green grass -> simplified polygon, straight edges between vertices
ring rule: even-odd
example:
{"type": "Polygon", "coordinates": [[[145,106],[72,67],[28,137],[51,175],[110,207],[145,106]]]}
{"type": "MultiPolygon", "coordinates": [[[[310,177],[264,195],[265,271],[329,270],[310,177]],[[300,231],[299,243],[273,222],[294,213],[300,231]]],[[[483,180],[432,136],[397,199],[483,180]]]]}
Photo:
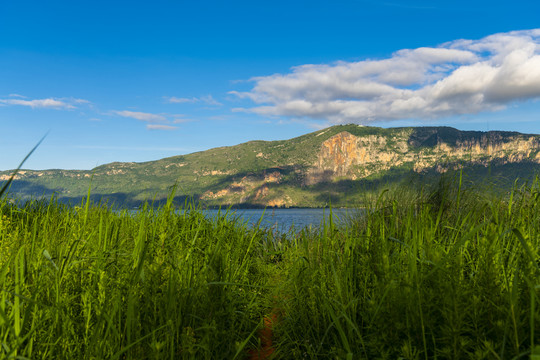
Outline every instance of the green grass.
{"type": "Polygon", "coordinates": [[[258,346],[257,330],[262,326],[262,318],[275,308],[282,315],[273,332],[277,358],[334,359],[518,359],[540,354],[540,256],[540,190],[538,181],[500,196],[464,187],[460,177],[454,181],[443,178],[435,187],[418,189],[400,187],[364,198],[365,214],[340,227],[329,220],[316,229],[281,235],[265,229],[251,228],[226,212],[214,219],[207,219],[202,212],[186,203],[183,211],[176,209],[171,201],[157,208],[147,204],[135,212],[109,210],[106,206],[86,201],[71,208],[54,200],[22,203],[0,198],[0,358],[59,359],[190,359],[247,358],[247,351],[258,346]]]}
{"type": "Polygon", "coordinates": [[[1,269],[0,338],[3,355],[9,357],[72,359],[77,358],[177,358],[182,357],[213,358],[217,352],[227,358],[234,358],[242,343],[259,324],[260,303],[257,299],[264,290],[264,276],[259,276],[261,269],[256,263],[264,234],[248,228],[225,216],[210,222],[199,211],[189,211],[177,216],[168,206],[155,210],[146,206],[135,214],[127,212],[116,213],[97,205],[69,208],[57,203],[34,202],[19,207],[3,201],[0,212],[1,269]]]}

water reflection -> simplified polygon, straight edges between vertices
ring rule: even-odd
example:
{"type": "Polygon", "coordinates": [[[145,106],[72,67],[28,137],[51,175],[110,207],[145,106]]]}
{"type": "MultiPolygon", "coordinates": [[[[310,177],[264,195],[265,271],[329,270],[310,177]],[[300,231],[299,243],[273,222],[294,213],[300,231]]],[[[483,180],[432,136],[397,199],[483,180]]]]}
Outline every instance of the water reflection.
{"type": "MultiPolygon", "coordinates": [[[[257,225],[260,220],[261,227],[268,227],[281,232],[289,232],[292,228],[299,231],[305,227],[318,227],[325,221],[329,222],[330,212],[332,215],[333,221],[338,224],[348,221],[358,214],[359,210],[355,209],[336,209],[306,208],[298,209],[234,209],[229,211],[231,215],[239,218],[252,226],[257,225]]],[[[218,215],[219,210],[204,210],[204,213],[211,218],[218,215]]],[[[224,209],[220,211],[224,215],[224,209]]]]}

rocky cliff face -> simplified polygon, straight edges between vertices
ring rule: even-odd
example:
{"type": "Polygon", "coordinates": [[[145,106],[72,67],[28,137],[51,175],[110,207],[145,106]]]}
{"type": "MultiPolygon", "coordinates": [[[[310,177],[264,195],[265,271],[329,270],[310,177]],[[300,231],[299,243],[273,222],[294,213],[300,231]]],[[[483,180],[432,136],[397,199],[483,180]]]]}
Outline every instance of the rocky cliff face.
{"type": "Polygon", "coordinates": [[[496,161],[500,164],[514,163],[528,161],[540,164],[540,136],[532,135],[514,134],[507,136],[497,132],[465,134],[457,132],[458,137],[438,132],[436,127],[430,130],[422,130],[420,134],[413,129],[404,130],[397,132],[391,137],[373,135],[363,136],[357,136],[345,131],[331,137],[321,144],[317,159],[308,173],[307,180],[308,185],[331,180],[337,178],[348,178],[354,180],[364,178],[374,173],[405,165],[411,166],[417,173],[429,168],[435,168],[440,172],[461,167],[468,164],[488,166],[491,162],[496,161]]]}

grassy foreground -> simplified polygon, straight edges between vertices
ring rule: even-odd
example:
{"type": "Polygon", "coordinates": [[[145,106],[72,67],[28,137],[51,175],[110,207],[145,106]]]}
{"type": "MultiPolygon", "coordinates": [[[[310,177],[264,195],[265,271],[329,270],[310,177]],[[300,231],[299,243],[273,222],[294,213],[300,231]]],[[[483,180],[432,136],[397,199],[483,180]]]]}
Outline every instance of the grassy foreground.
{"type": "Polygon", "coordinates": [[[326,222],[318,230],[279,235],[265,229],[251,229],[226,213],[211,221],[195,208],[179,213],[170,202],[156,210],[148,206],[135,213],[111,211],[106,207],[86,202],[79,207],[68,207],[52,200],[18,204],[0,198],[0,358],[37,359],[249,359],[248,351],[261,345],[258,332],[263,325],[263,317],[272,313],[278,318],[273,329],[274,358],[337,359],[508,359],[540,356],[540,227],[539,182],[501,197],[490,197],[446,183],[431,192],[388,191],[370,201],[364,216],[342,227],[326,222]]]}

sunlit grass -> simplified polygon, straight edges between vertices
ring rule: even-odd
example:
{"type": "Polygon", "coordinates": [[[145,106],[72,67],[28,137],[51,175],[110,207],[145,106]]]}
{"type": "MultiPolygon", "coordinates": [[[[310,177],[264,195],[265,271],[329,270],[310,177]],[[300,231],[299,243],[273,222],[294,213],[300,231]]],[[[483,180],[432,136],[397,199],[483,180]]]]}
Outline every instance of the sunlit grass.
{"type": "Polygon", "coordinates": [[[257,331],[263,324],[263,317],[273,311],[279,313],[273,341],[276,358],[305,358],[506,359],[530,356],[539,343],[540,247],[539,182],[513,190],[510,195],[492,196],[480,191],[463,190],[459,179],[425,190],[393,189],[365,201],[368,206],[359,217],[339,226],[328,219],[318,228],[282,234],[250,226],[226,212],[210,220],[188,202],[181,212],[170,201],[157,209],[145,204],[136,212],[112,211],[104,205],[85,202],[72,208],[52,200],[20,203],[0,198],[0,357],[39,359],[111,359],[246,358],[249,350],[259,346],[257,331]]]}

